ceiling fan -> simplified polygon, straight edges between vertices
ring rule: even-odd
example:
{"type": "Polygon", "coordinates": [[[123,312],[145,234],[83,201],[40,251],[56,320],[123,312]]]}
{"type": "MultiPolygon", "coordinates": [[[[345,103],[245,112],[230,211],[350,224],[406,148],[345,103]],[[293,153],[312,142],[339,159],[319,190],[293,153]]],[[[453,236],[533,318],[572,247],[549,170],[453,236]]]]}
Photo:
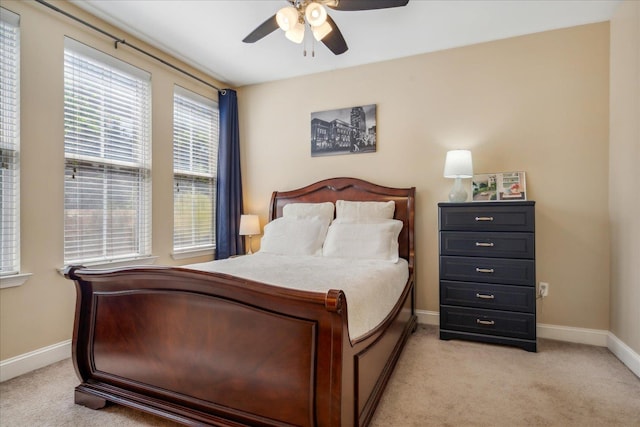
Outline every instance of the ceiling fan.
{"type": "Polygon", "coordinates": [[[266,20],[242,40],[246,43],[253,43],[268,35],[279,28],[283,30],[288,39],[299,44],[304,38],[306,24],[308,24],[316,40],[321,41],[336,55],[340,55],[348,50],[348,46],[335,22],[328,14],[325,7],[340,11],[353,11],[391,8],[405,6],[409,0],[286,0],[290,5],[282,8],[275,14],[266,20]]]}

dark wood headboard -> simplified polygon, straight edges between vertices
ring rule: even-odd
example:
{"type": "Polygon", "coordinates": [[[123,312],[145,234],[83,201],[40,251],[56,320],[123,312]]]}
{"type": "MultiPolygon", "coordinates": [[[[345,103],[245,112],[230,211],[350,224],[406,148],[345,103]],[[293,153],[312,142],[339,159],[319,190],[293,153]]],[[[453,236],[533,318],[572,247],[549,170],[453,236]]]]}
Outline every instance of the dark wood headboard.
{"type": "Polygon", "coordinates": [[[399,236],[399,255],[407,260],[412,270],[414,265],[414,225],[415,203],[415,187],[405,188],[392,188],[371,183],[360,179],[343,177],[323,180],[298,189],[287,191],[274,191],[271,198],[269,220],[282,216],[282,210],[285,205],[291,203],[316,203],[330,201],[334,203],[338,200],[359,201],[394,201],[396,206],[394,218],[403,221],[403,228],[399,236]]]}

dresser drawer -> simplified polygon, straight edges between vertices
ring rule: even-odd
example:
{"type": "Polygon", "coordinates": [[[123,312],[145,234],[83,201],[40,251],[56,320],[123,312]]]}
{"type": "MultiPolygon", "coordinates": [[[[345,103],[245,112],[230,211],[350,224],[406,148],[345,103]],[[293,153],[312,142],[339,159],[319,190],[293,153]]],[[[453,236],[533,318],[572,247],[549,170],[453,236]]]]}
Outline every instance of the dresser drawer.
{"type": "Polygon", "coordinates": [[[440,233],[440,255],[454,255],[488,257],[533,259],[535,255],[535,238],[533,233],[475,232],[462,232],[444,231],[440,233]]]}
{"type": "Polygon", "coordinates": [[[487,283],[505,284],[523,286],[535,286],[535,260],[494,258],[444,256],[440,256],[440,279],[452,281],[467,281],[487,283]]]}
{"type": "Polygon", "coordinates": [[[535,315],[531,314],[473,308],[441,306],[440,311],[440,328],[444,330],[450,330],[523,339],[535,339],[536,335],[535,315]]]}
{"type": "Polygon", "coordinates": [[[440,204],[439,217],[440,230],[451,231],[500,231],[523,232],[534,232],[535,226],[534,206],[532,202],[486,203],[476,203],[468,204],[453,204],[449,206],[445,204],[440,204]]]}
{"type": "Polygon", "coordinates": [[[445,305],[456,305],[481,308],[515,311],[529,313],[535,313],[536,296],[534,287],[524,286],[499,285],[482,283],[468,282],[440,281],[440,304],[445,305]]]}

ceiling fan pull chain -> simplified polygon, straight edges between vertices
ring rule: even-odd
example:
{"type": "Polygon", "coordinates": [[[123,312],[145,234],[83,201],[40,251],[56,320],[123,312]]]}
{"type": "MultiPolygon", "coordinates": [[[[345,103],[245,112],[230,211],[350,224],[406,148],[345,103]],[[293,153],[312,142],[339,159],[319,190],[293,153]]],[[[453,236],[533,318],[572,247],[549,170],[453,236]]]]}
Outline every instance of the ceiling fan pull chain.
{"type": "MultiPolygon", "coordinates": [[[[303,56],[306,57],[307,55],[307,37],[304,37],[303,40],[303,56]]],[[[306,32],[306,25],[305,27],[305,34],[306,32]]]]}

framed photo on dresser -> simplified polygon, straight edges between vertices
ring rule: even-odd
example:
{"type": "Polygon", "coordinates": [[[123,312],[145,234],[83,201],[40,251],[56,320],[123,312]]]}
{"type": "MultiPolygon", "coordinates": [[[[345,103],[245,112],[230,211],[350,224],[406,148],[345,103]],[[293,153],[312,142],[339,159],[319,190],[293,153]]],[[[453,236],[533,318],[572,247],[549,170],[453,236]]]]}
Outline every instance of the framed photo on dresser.
{"type": "Polygon", "coordinates": [[[527,200],[526,195],[526,179],[525,172],[521,171],[513,172],[491,173],[481,174],[474,174],[472,182],[472,201],[522,201],[527,200]]]}

